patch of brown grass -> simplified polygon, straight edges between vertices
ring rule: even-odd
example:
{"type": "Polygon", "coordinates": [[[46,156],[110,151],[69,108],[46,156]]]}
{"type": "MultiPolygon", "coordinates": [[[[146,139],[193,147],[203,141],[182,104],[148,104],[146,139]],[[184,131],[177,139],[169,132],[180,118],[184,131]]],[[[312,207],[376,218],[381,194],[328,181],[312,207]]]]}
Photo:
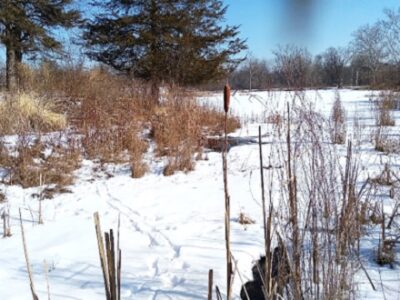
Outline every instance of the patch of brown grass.
{"type": "MultiPolygon", "coordinates": [[[[165,176],[171,175],[177,171],[183,171],[187,172],[194,169],[194,164],[195,154],[202,153],[202,149],[207,136],[212,135],[222,135],[223,131],[224,118],[224,114],[211,107],[206,106],[202,106],[195,101],[194,95],[178,88],[174,88],[169,90],[165,95],[165,100],[159,107],[155,107],[153,113],[151,120],[151,136],[156,143],[156,154],[159,156],[168,156],[169,158],[164,171],[165,176]]],[[[228,120],[228,132],[232,132],[241,126],[237,118],[231,117],[228,120]]]]}
{"type": "Polygon", "coordinates": [[[8,94],[8,99],[0,102],[0,134],[9,134],[33,132],[46,132],[64,129],[67,125],[66,117],[62,114],[55,112],[56,108],[53,102],[40,97],[34,94],[21,94],[12,96],[8,94]]]}
{"type": "MultiPolygon", "coordinates": [[[[97,159],[102,163],[130,163],[133,178],[144,176],[148,166],[143,162],[143,156],[148,147],[148,140],[152,138],[156,145],[155,153],[159,156],[166,156],[168,161],[166,173],[172,173],[176,170],[188,171],[194,168],[194,158],[198,153],[202,153],[204,137],[211,135],[222,135],[224,128],[224,115],[221,110],[210,107],[199,105],[195,100],[195,94],[177,87],[164,87],[160,91],[161,98],[160,103],[155,103],[152,96],[154,91],[151,85],[122,76],[116,75],[104,68],[95,68],[86,70],[79,64],[61,67],[49,61],[36,68],[21,66],[21,75],[24,81],[23,90],[32,91],[46,99],[52,99],[53,103],[57,103],[54,112],[66,114],[68,126],[81,136],[80,149],[84,156],[90,159],[97,159]],[[142,135],[150,131],[149,137],[142,135]]],[[[240,127],[238,118],[230,117],[228,121],[228,133],[240,127]]],[[[17,165],[23,166],[27,164],[22,162],[17,165]]],[[[21,133],[27,132],[21,129],[21,133]]],[[[27,172],[16,172],[23,174],[27,172]]]]}
{"type": "Polygon", "coordinates": [[[78,148],[70,148],[69,145],[64,147],[49,143],[44,144],[40,138],[36,138],[32,143],[27,136],[20,136],[17,143],[15,151],[15,155],[8,155],[5,161],[4,167],[9,170],[9,176],[7,176],[7,184],[17,184],[25,188],[42,185],[53,184],[57,186],[64,186],[73,184],[73,171],[79,167],[80,163],[80,152],[78,148]],[[44,154],[45,147],[52,147],[52,152],[48,155],[44,154]]]}
{"type": "Polygon", "coordinates": [[[248,225],[255,224],[255,221],[245,214],[246,213],[241,212],[239,215],[239,216],[238,220],[239,224],[244,225],[248,225]]]}

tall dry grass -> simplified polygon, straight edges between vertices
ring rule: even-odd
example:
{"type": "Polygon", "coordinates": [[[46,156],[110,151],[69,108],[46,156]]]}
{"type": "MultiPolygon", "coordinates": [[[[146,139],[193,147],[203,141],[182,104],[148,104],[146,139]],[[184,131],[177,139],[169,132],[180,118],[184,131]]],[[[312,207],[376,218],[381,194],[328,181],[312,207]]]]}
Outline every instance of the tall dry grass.
{"type": "Polygon", "coordinates": [[[66,116],[62,113],[58,113],[57,114],[55,104],[33,93],[29,94],[9,95],[5,100],[0,102],[0,134],[14,134],[30,132],[45,132],[61,130],[66,128],[67,124],[66,116]]]}
{"type": "MultiPolygon", "coordinates": [[[[196,95],[176,86],[163,87],[160,91],[160,101],[156,104],[152,99],[153,87],[145,83],[112,73],[106,67],[85,69],[82,64],[67,64],[62,67],[48,61],[35,68],[25,65],[20,65],[21,87],[27,95],[35,95],[29,103],[22,101],[20,106],[17,101],[10,101],[11,106],[32,111],[30,115],[19,113],[21,117],[15,122],[18,126],[14,128],[7,122],[2,128],[21,134],[25,134],[30,131],[50,131],[67,127],[81,137],[79,147],[84,157],[97,160],[103,163],[130,163],[133,178],[141,177],[146,173],[147,167],[143,157],[150,142],[155,141],[155,155],[166,157],[165,175],[171,175],[178,170],[191,172],[195,165],[194,156],[200,157],[208,135],[222,135],[224,128],[223,124],[224,114],[213,108],[200,105],[195,100],[196,95]],[[44,108],[34,113],[32,107],[44,108]],[[35,100],[40,98],[40,104],[35,100]]],[[[228,118],[228,131],[232,131],[241,126],[237,118],[228,118]]],[[[9,107],[3,111],[11,111],[9,107]]],[[[15,111],[11,115],[18,115],[15,111]]]]}
{"type": "Polygon", "coordinates": [[[336,91],[334,105],[333,103],[330,120],[331,126],[331,139],[334,144],[344,144],[346,140],[346,113],[341,101],[340,95],[338,91],[336,91]]]}

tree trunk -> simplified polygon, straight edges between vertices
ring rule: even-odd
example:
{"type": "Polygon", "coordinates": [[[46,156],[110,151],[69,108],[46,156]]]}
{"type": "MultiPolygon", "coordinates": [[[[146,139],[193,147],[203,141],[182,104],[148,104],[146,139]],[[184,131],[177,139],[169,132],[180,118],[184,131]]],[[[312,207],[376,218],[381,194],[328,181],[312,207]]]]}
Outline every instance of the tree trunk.
{"type": "Polygon", "coordinates": [[[18,86],[17,65],[18,59],[21,58],[16,56],[20,56],[15,49],[7,45],[6,50],[6,87],[9,92],[13,93],[17,91],[18,86]]]}

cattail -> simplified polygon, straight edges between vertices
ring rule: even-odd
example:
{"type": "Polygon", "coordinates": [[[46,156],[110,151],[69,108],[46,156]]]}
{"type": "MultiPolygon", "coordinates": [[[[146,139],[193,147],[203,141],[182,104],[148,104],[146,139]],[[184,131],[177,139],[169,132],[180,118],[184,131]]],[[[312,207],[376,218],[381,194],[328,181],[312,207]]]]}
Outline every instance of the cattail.
{"type": "Polygon", "coordinates": [[[228,83],[227,83],[224,88],[224,109],[225,113],[228,113],[230,101],[230,87],[228,83]]]}

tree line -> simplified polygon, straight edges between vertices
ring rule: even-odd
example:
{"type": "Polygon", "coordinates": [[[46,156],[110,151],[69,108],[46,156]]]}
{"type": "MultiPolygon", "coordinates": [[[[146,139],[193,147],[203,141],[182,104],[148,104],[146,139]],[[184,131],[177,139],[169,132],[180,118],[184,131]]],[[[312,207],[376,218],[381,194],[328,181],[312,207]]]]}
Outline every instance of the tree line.
{"type": "MultiPolygon", "coordinates": [[[[365,86],[371,86],[376,88],[395,87],[400,86],[400,8],[396,10],[384,10],[384,18],[373,23],[362,26],[353,33],[351,42],[345,47],[330,47],[323,52],[313,56],[307,49],[293,45],[279,46],[273,53],[273,58],[269,61],[255,58],[250,53],[244,61],[230,76],[230,82],[235,89],[260,89],[277,88],[322,87],[365,86]]],[[[210,84],[208,88],[214,88],[210,84]]]]}
{"type": "Polygon", "coordinates": [[[156,99],[159,86],[163,84],[176,84],[184,86],[200,86],[207,88],[219,88],[228,78],[234,89],[292,88],[369,85],[375,87],[399,86],[400,81],[400,10],[384,10],[384,17],[373,24],[362,26],[353,33],[353,39],[346,48],[331,47],[322,53],[313,56],[307,49],[292,45],[279,46],[274,52],[274,59],[270,61],[258,59],[250,55],[243,57],[243,51],[247,49],[245,40],[239,38],[239,26],[222,25],[227,8],[221,0],[95,0],[80,6],[89,11],[90,15],[76,8],[74,0],[1,0],[0,5],[0,42],[6,50],[6,86],[9,91],[18,91],[21,79],[18,73],[18,66],[28,59],[35,61],[47,61],[62,58],[63,46],[56,33],[61,29],[80,28],[76,43],[89,59],[110,67],[117,72],[149,82],[153,85],[156,99]]]}
{"type": "Polygon", "coordinates": [[[226,77],[242,59],[236,55],[246,48],[245,41],[238,37],[240,27],[221,24],[228,8],[222,1],[216,0],[95,0],[80,6],[91,12],[85,14],[73,6],[74,0],[1,0],[0,5],[0,41],[6,49],[6,81],[7,91],[15,92],[19,86],[18,65],[22,63],[24,58],[48,57],[49,55],[62,54],[62,46],[56,34],[61,29],[77,27],[81,33],[77,42],[90,59],[111,67],[117,72],[150,82],[156,94],[161,84],[194,85],[214,79],[226,77]]]}

